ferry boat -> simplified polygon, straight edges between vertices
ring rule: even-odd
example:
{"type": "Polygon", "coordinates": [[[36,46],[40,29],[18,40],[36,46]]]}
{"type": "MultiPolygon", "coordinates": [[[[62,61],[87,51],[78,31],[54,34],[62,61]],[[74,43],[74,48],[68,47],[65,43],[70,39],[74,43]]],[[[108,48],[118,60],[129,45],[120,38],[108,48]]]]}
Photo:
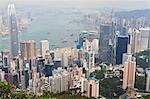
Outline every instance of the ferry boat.
{"type": "Polygon", "coordinates": [[[70,36],[74,36],[73,32],[70,36]]]}
{"type": "Polygon", "coordinates": [[[64,37],[62,40],[62,43],[67,43],[67,41],[64,37]]]}

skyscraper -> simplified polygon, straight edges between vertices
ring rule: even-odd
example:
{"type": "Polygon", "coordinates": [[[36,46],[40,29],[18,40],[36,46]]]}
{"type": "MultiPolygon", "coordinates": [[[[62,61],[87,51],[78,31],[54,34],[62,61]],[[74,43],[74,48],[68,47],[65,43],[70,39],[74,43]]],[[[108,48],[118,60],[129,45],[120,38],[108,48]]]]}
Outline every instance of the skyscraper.
{"type": "Polygon", "coordinates": [[[139,30],[137,29],[132,29],[134,30],[130,29],[129,38],[130,36],[130,42],[132,46],[131,47],[132,54],[136,53],[140,51],[146,50],[150,48],[150,28],[140,28],[139,30]]]}
{"type": "Polygon", "coordinates": [[[2,60],[3,66],[9,66],[10,64],[10,59],[9,61],[10,57],[10,54],[8,50],[6,49],[5,49],[1,52],[2,54],[2,60]]]}
{"type": "Polygon", "coordinates": [[[127,60],[124,64],[124,68],[123,81],[123,89],[126,89],[127,87],[134,88],[135,78],[136,69],[136,65],[135,58],[130,59],[132,60],[127,60]]]}
{"type": "Polygon", "coordinates": [[[18,37],[17,22],[16,16],[15,5],[13,4],[9,4],[8,7],[8,21],[9,27],[10,39],[11,53],[11,57],[13,58],[17,56],[18,54],[18,37]]]}
{"type": "Polygon", "coordinates": [[[21,57],[23,60],[35,59],[36,57],[36,44],[34,40],[30,40],[28,41],[24,41],[20,42],[20,45],[21,57]]]}
{"type": "Polygon", "coordinates": [[[25,87],[26,89],[29,85],[29,71],[26,67],[24,70],[24,74],[25,80],[24,79],[25,87]]]}
{"type": "Polygon", "coordinates": [[[133,54],[140,51],[140,47],[141,37],[141,32],[140,34],[139,30],[134,30],[130,35],[130,42],[132,46],[131,45],[131,50],[132,54],[133,54]]]}
{"type": "Polygon", "coordinates": [[[111,56],[110,58],[110,49],[109,51],[110,47],[109,49],[110,45],[109,47],[110,43],[110,40],[111,42],[114,35],[113,34],[113,28],[111,27],[114,27],[110,24],[103,24],[101,25],[100,26],[100,32],[99,45],[99,49],[100,53],[99,51],[100,61],[102,62],[106,62],[111,63],[110,60],[111,56]]]}
{"type": "Polygon", "coordinates": [[[88,67],[89,68],[93,68],[91,67],[95,66],[95,55],[93,50],[94,48],[93,49],[92,44],[93,43],[89,42],[89,40],[87,40],[84,42],[85,50],[85,57],[88,67]]]}
{"type": "Polygon", "coordinates": [[[128,36],[118,36],[117,40],[116,49],[116,64],[122,64],[123,53],[127,53],[128,40],[128,36]]]}
{"type": "Polygon", "coordinates": [[[26,60],[27,60],[27,45],[26,41],[21,41],[20,44],[20,49],[21,55],[21,59],[26,60]]]}
{"type": "Polygon", "coordinates": [[[92,47],[94,51],[95,54],[98,54],[99,46],[99,40],[98,39],[94,39],[92,42],[92,47]]]}
{"type": "Polygon", "coordinates": [[[0,70],[0,81],[2,81],[2,83],[5,79],[4,80],[5,73],[1,68],[0,70]]]}
{"type": "Polygon", "coordinates": [[[146,82],[146,91],[149,92],[150,92],[150,70],[146,70],[147,77],[146,82]]]}
{"type": "Polygon", "coordinates": [[[99,91],[100,87],[99,89],[99,80],[96,79],[92,77],[93,78],[87,78],[89,79],[82,78],[81,83],[81,91],[84,92],[85,92],[85,96],[89,97],[93,97],[98,98],[99,96],[100,91],[99,93],[100,89],[99,91]]]}
{"type": "Polygon", "coordinates": [[[41,41],[40,42],[40,49],[41,55],[45,58],[46,53],[49,49],[49,44],[48,40],[43,40],[41,41]]]}
{"type": "Polygon", "coordinates": [[[150,44],[150,28],[141,28],[139,29],[141,33],[140,46],[140,51],[143,50],[147,50],[150,46],[149,42],[150,44]]]}
{"type": "Polygon", "coordinates": [[[68,61],[69,63],[68,59],[70,55],[70,52],[69,51],[65,51],[62,55],[62,63],[63,67],[68,67],[68,61]]]}

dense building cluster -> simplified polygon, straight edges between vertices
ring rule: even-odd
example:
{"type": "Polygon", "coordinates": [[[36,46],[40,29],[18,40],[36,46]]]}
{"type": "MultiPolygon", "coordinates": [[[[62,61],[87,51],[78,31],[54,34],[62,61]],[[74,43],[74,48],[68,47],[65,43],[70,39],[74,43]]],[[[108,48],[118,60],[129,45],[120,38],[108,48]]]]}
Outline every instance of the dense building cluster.
{"type": "MultiPolygon", "coordinates": [[[[120,72],[114,70],[118,69],[123,70],[122,89],[134,88],[136,73],[136,60],[133,54],[141,51],[150,49],[150,27],[144,27],[134,28],[131,26],[129,26],[129,21],[122,19],[116,21],[110,20],[113,22],[104,22],[100,26],[99,31],[94,30],[82,31],[79,35],[77,44],[74,46],[63,48],[57,48],[53,50],[50,49],[48,40],[40,40],[40,49],[37,49],[36,45],[38,42],[31,40],[18,42],[18,35],[16,14],[14,5],[10,4],[8,7],[8,13],[10,38],[11,50],[5,49],[2,50],[0,56],[0,81],[7,83],[11,83],[16,91],[23,90],[27,91],[32,92],[37,95],[41,95],[44,89],[54,93],[58,93],[66,91],[77,88],[81,89],[82,95],[89,97],[94,97],[96,98],[100,96],[100,90],[101,92],[100,84],[100,80],[96,79],[96,77],[90,75],[96,70],[101,70],[106,64],[109,65],[108,70],[111,70],[105,73],[104,78],[107,78],[120,75],[120,72]]],[[[146,91],[150,93],[150,74],[148,70],[146,70],[147,76],[146,91]]],[[[89,21],[90,16],[88,16],[89,21]]]]}

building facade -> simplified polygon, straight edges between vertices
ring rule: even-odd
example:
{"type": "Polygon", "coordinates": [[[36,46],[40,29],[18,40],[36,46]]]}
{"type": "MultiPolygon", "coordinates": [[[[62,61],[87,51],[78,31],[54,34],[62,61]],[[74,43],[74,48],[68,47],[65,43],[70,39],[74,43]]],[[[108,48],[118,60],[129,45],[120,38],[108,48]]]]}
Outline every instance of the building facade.
{"type": "Polygon", "coordinates": [[[136,73],[136,65],[135,58],[130,59],[132,60],[127,60],[124,64],[124,68],[123,81],[123,87],[122,85],[123,89],[129,88],[127,87],[134,88],[135,79],[136,73]]]}
{"type": "Polygon", "coordinates": [[[11,57],[13,58],[17,56],[18,54],[18,36],[17,21],[16,16],[15,5],[13,4],[9,4],[8,7],[8,22],[9,26],[10,40],[11,53],[11,57]]]}

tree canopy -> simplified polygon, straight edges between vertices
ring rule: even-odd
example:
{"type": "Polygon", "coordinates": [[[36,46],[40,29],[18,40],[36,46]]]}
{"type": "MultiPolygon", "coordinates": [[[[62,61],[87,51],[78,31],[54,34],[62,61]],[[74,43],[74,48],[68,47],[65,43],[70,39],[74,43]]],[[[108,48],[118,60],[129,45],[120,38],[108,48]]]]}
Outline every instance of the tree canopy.
{"type": "Polygon", "coordinates": [[[81,94],[80,89],[76,88],[77,89],[71,89],[65,92],[57,93],[53,93],[46,90],[44,90],[42,95],[38,96],[32,93],[28,93],[25,91],[18,91],[18,92],[13,90],[13,86],[9,84],[6,84],[2,82],[0,82],[0,99],[48,99],[52,98],[56,99],[54,98],[59,99],[91,99],[93,98],[84,97],[86,96],[81,96],[82,92],[81,94]]]}
{"type": "Polygon", "coordinates": [[[117,98],[124,93],[124,92],[121,87],[122,87],[122,83],[119,78],[115,77],[113,78],[107,78],[103,79],[100,83],[100,94],[105,97],[108,98],[117,98]]]}
{"type": "Polygon", "coordinates": [[[142,51],[138,53],[137,53],[134,55],[136,59],[136,62],[138,66],[144,68],[145,69],[146,68],[150,68],[150,49],[147,50],[143,51],[142,51]]]}

